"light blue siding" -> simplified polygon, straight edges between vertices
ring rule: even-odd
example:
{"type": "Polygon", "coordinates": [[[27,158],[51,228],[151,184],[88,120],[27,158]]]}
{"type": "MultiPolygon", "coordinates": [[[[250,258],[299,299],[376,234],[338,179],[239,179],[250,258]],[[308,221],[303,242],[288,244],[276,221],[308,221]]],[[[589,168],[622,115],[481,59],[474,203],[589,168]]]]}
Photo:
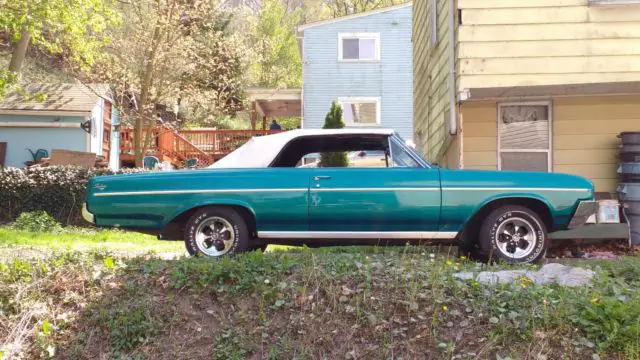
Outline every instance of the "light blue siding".
{"type": "Polygon", "coordinates": [[[412,5],[385,12],[314,26],[304,30],[303,45],[303,75],[304,80],[303,91],[303,127],[311,129],[321,128],[332,101],[336,101],[342,97],[379,97],[381,101],[380,126],[394,129],[406,139],[413,139],[412,76],[412,50],[411,37],[412,5]],[[359,62],[351,63],[338,61],[339,33],[380,33],[380,62],[359,62]]]}
{"type": "MultiPolygon", "coordinates": [[[[32,156],[28,149],[35,151],[41,148],[46,150],[51,154],[52,149],[63,149],[77,151],[87,151],[87,135],[85,131],[79,128],[26,128],[0,127],[0,142],[7,142],[7,151],[5,161],[5,166],[10,167],[24,167],[24,162],[32,160],[32,156]]],[[[49,122],[54,120],[55,116],[31,116],[9,115],[0,115],[0,122],[49,122]]],[[[59,117],[60,122],[71,123],[82,123],[83,117],[59,117]]]]}

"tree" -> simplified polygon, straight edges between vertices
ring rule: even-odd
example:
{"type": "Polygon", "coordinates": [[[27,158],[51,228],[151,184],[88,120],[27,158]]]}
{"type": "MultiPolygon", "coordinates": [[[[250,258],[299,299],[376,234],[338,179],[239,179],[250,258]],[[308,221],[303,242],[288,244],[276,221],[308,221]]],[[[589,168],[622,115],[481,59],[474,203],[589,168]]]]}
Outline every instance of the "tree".
{"type": "Polygon", "coordinates": [[[109,39],[103,36],[107,27],[118,25],[118,16],[111,8],[112,0],[0,0],[0,28],[7,34],[14,45],[11,51],[11,58],[8,68],[0,70],[0,96],[4,95],[8,88],[17,83],[30,43],[53,54],[64,53],[73,65],[86,69],[94,63],[101,53],[101,49],[109,39]]]}
{"type": "Polygon", "coordinates": [[[244,68],[241,59],[244,49],[240,42],[226,31],[224,14],[219,11],[217,2],[213,0],[198,1],[192,0],[136,0],[122,3],[121,10],[126,20],[120,29],[114,29],[110,34],[114,40],[108,49],[110,60],[98,63],[94,70],[95,78],[113,85],[117,104],[122,109],[123,121],[134,124],[134,141],[136,157],[136,166],[142,166],[143,157],[151,145],[152,129],[157,125],[158,107],[172,109],[176,119],[181,112],[188,111],[214,114],[239,108],[242,85],[240,79],[244,68]]]}
{"type": "Polygon", "coordinates": [[[291,9],[281,0],[265,0],[260,11],[251,21],[251,35],[250,40],[252,48],[252,63],[250,67],[251,82],[255,86],[277,88],[293,88],[301,86],[302,68],[300,54],[297,45],[296,28],[301,18],[301,9],[291,9]]]}
{"type": "MultiPolygon", "coordinates": [[[[344,128],[345,125],[342,119],[342,107],[334,102],[333,101],[329,112],[325,118],[325,124],[323,125],[323,129],[337,129],[344,128]]],[[[320,167],[347,167],[348,163],[347,154],[344,152],[330,152],[321,154],[320,167]]]]}

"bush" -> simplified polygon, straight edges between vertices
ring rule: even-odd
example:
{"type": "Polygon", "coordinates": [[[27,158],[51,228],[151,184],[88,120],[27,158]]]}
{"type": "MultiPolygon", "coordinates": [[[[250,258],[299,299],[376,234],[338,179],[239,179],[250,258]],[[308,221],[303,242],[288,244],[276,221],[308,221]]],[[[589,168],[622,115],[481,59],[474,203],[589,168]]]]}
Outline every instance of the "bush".
{"type": "MultiPolygon", "coordinates": [[[[114,175],[113,171],[106,169],[89,169],[73,166],[51,166],[49,167],[35,167],[23,169],[12,168],[0,169],[0,223],[6,223],[14,221],[21,213],[26,212],[43,211],[49,214],[58,222],[65,225],[88,225],[81,218],[81,208],[84,200],[87,183],[90,177],[101,175],[114,175]]],[[[144,171],[140,169],[127,169],[116,173],[134,173],[144,171]]]]}
{"type": "MultiPolygon", "coordinates": [[[[347,152],[328,152],[326,153],[321,153],[320,167],[347,167],[348,165],[347,152]]],[[[325,119],[325,123],[322,129],[337,129],[344,128],[345,125],[342,119],[342,107],[334,102],[333,101],[330,110],[325,119]]]]}
{"type": "Polygon", "coordinates": [[[36,211],[34,212],[26,212],[21,214],[11,226],[13,229],[32,232],[53,232],[61,230],[61,224],[45,211],[36,211]]]}

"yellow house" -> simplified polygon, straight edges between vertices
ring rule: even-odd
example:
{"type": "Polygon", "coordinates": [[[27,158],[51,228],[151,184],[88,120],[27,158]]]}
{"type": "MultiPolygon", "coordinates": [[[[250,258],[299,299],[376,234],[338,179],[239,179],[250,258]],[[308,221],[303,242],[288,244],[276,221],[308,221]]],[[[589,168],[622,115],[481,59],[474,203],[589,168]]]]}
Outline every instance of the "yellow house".
{"type": "Polygon", "coordinates": [[[614,193],[617,184],[618,133],[625,131],[640,131],[640,0],[415,0],[413,17],[414,85],[414,141],[430,160],[451,168],[555,171],[577,174],[594,180],[596,191],[614,193]]]}

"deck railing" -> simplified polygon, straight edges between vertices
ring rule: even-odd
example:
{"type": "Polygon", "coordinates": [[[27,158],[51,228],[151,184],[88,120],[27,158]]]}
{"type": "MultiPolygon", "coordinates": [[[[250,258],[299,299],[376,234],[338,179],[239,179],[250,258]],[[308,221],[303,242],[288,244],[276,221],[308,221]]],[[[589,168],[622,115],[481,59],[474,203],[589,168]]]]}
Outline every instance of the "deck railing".
{"type": "MultiPolygon", "coordinates": [[[[267,130],[227,130],[201,129],[175,130],[165,126],[143,131],[143,140],[149,133],[151,137],[148,151],[158,156],[163,156],[175,163],[183,162],[189,159],[198,158],[198,166],[205,166],[233,151],[253,137],[277,133],[281,131],[267,130]]],[[[120,142],[121,154],[133,155],[135,152],[134,131],[130,128],[120,130],[120,142]]]]}

